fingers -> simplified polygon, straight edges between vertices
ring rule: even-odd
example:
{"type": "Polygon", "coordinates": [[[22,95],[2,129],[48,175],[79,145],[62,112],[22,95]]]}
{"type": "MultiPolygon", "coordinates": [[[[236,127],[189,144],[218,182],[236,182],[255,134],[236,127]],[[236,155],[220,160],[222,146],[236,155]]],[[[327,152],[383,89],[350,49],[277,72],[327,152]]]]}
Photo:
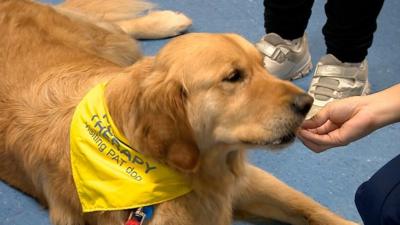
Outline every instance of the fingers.
{"type": "Polygon", "coordinates": [[[327,149],[328,148],[327,144],[320,141],[321,136],[319,135],[306,130],[299,130],[297,134],[297,136],[303,143],[305,145],[313,151],[317,153],[321,152],[327,149]]]}
{"type": "Polygon", "coordinates": [[[297,133],[298,138],[303,142],[303,144],[313,151],[319,153],[324,151],[330,148],[335,147],[334,141],[330,135],[330,133],[338,129],[340,127],[334,123],[329,120],[329,108],[324,108],[316,115],[309,120],[305,121],[300,129],[297,133]]]}
{"type": "Polygon", "coordinates": [[[334,130],[338,129],[340,126],[336,124],[329,120],[322,125],[313,129],[305,129],[308,130],[310,132],[321,135],[330,133],[331,132],[334,130]]]}
{"type": "Polygon", "coordinates": [[[340,130],[335,130],[327,134],[320,135],[320,134],[309,132],[311,131],[305,130],[300,130],[297,132],[297,136],[303,143],[303,144],[313,151],[317,153],[319,153],[331,148],[342,146],[344,146],[348,144],[348,142],[345,142],[340,139],[340,130]]]}
{"type": "Polygon", "coordinates": [[[328,112],[324,107],[318,114],[314,115],[311,119],[304,121],[300,129],[297,133],[297,137],[302,141],[304,145],[313,151],[319,153],[324,151],[330,147],[319,143],[318,138],[322,135],[326,134],[333,130],[337,126],[332,126],[332,123],[329,121],[328,112]]]}
{"type": "Polygon", "coordinates": [[[370,114],[365,112],[360,112],[360,106],[356,103],[360,100],[354,97],[338,101],[331,102],[312,118],[304,122],[297,134],[300,140],[309,148],[315,152],[321,152],[333,147],[344,146],[353,141],[369,133],[368,124],[370,114]]]}
{"type": "Polygon", "coordinates": [[[306,130],[301,130],[297,133],[304,139],[314,143],[318,145],[324,146],[328,146],[338,144],[336,140],[332,137],[332,133],[324,134],[322,135],[313,133],[306,130]]]}
{"type": "Polygon", "coordinates": [[[310,119],[303,122],[302,126],[300,127],[303,129],[314,129],[318,127],[319,127],[327,122],[329,118],[329,110],[330,108],[328,104],[326,107],[325,107],[319,112],[310,119]]]}
{"type": "Polygon", "coordinates": [[[320,153],[330,148],[327,146],[322,146],[315,143],[306,139],[301,135],[296,136],[301,140],[303,144],[311,150],[316,153],[320,153]]]}
{"type": "Polygon", "coordinates": [[[322,110],[309,120],[305,121],[298,132],[298,137],[303,143],[305,145],[313,151],[318,153],[326,150],[330,148],[347,145],[351,137],[356,133],[352,124],[347,122],[354,116],[354,104],[349,104],[343,101],[338,101],[330,103],[321,109],[322,110]]]}

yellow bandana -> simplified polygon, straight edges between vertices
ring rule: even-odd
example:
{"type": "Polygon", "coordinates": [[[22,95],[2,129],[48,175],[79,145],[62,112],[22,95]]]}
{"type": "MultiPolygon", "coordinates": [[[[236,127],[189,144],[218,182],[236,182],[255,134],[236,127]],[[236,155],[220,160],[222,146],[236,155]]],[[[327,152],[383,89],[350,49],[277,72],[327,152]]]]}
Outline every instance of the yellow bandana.
{"type": "Polygon", "coordinates": [[[74,180],[82,206],[84,212],[129,209],[155,204],[181,196],[191,191],[191,187],[185,178],[175,171],[145,156],[128,146],[128,142],[118,130],[109,114],[104,97],[105,83],[101,83],[89,91],[76,108],[71,124],[70,135],[71,161],[74,180]]]}

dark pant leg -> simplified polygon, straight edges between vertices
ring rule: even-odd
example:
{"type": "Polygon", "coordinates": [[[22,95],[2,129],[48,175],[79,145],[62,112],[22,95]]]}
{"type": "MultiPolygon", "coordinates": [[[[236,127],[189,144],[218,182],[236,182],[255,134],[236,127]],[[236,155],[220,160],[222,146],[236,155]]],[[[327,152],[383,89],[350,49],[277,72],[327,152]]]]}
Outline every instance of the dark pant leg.
{"type": "Polygon", "coordinates": [[[373,34],[377,27],[376,21],[383,4],[384,0],[328,0],[325,6],[325,11],[328,19],[323,29],[323,33],[325,37],[325,41],[327,46],[327,53],[335,55],[340,60],[344,62],[360,62],[364,60],[368,53],[368,49],[371,45],[373,40],[373,34]]]}
{"type": "Polygon", "coordinates": [[[359,187],[355,196],[355,202],[358,210],[364,222],[364,225],[400,225],[400,155],[392,160],[374,174],[371,179],[364,183],[359,187]]]}
{"type": "Polygon", "coordinates": [[[264,5],[265,9],[264,14],[264,25],[266,33],[276,33],[285,39],[292,40],[303,36],[305,30],[307,26],[309,18],[311,14],[311,10],[314,0],[264,0],[264,5]]]}

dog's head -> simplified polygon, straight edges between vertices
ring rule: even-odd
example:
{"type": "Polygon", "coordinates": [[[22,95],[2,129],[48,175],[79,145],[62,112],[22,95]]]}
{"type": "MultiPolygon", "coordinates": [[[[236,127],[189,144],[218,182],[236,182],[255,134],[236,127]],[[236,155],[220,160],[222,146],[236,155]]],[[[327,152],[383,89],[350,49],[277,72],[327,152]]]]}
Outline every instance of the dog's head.
{"type": "Polygon", "coordinates": [[[294,137],[294,133],[303,120],[312,103],[312,98],[291,83],[277,79],[269,74],[263,67],[262,56],[252,44],[235,34],[188,34],[174,39],[163,48],[155,58],[150,74],[142,83],[142,91],[141,101],[145,106],[141,107],[143,111],[140,124],[142,136],[142,146],[154,156],[163,159],[171,165],[184,170],[193,170],[196,166],[201,152],[220,144],[239,148],[245,145],[275,145],[290,142],[294,137]]]}

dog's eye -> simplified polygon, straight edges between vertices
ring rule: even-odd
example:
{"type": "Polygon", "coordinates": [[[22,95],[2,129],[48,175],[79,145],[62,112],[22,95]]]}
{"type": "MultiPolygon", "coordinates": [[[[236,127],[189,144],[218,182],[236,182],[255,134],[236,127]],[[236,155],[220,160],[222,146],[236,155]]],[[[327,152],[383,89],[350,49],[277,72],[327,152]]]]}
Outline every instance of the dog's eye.
{"type": "Polygon", "coordinates": [[[234,70],[233,72],[228,75],[230,76],[227,76],[227,77],[223,79],[223,81],[228,82],[238,82],[243,80],[243,76],[242,72],[238,70],[234,70]]]}

